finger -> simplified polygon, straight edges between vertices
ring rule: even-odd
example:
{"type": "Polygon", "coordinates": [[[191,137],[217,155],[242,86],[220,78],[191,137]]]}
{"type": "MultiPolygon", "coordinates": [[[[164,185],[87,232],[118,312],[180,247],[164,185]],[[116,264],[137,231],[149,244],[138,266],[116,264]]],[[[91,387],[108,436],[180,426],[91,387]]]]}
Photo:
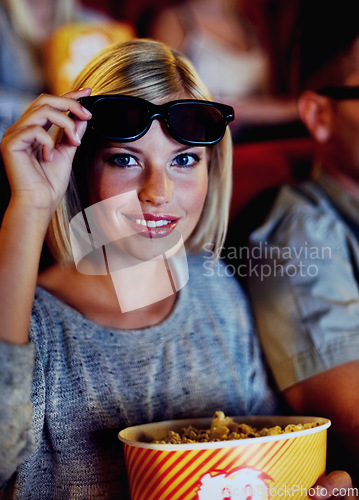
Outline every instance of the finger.
{"type": "MultiPolygon", "coordinates": [[[[63,154],[65,152],[70,156],[68,157],[72,160],[75,154],[76,150],[76,149],[71,150],[67,141],[62,137],[60,141],[58,143],[56,147],[57,151],[58,151],[63,154]]],[[[82,121],[78,120],[73,120],[74,122],[76,136],[81,144],[81,140],[85,133],[87,126],[87,122],[82,121]]],[[[75,146],[77,147],[79,144],[75,146]]]]}
{"type": "Polygon", "coordinates": [[[17,126],[10,130],[8,135],[10,136],[14,134],[17,135],[18,131],[23,131],[35,125],[42,127],[47,133],[53,124],[63,130],[69,143],[74,146],[78,146],[81,142],[80,138],[77,133],[74,120],[66,114],[54,108],[47,104],[45,104],[35,110],[20,122],[17,126]]]}
{"type": "Polygon", "coordinates": [[[312,488],[315,492],[315,494],[311,495],[311,498],[318,500],[325,500],[333,497],[334,498],[352,499],[356,497],[353,490],[351,477],[344,471],[335,471],[325,476],[324,476],[317,481],[316,485],[312,488]]]}
{"type": "Polygon", "coordinates": [[[13,133],[11,138],[7,140],[6,146],[2,152],[5,161],[7,159],[9,154],[16,153],[24,153],[29,154],[29,150],[31,155],[38,155],[41,150],[42,157],[41,159],[47,162],[52,160],[54,145],[54,141],[50,135],[40,126],[36,125],[32,125],[24,129],[20,129],[13,133]]]}
{"type": "MultiPolygon", "coordinates": [[[[48,109],[52,108],[64,114],[67,113],[71,113],[79,119],[87,121],[91,118],[92,114],[75,99],[61,96],[54,96],[46,94],[42,94],[30,105],[16,124],[25,125],[37,114],[41,115],[43,113],[48,109]]],[[[51,127],[51,122],[47,125],[51,127]]]]}
{"type": "Polygon", "coordinates": [[[53,161],[54,153],[54,148],[53,144],[45,144],[44,143],[42,152],[43,158],[43,160],[46,162],[51,162],[53,161]]]}
{"type": "Polygon", "coordinates": [[[35,124],[22,128],[20,128],[13,132],[11,136],[7,141],[8,149],[14,152],[26,150],[33,145],[34,141],[35,142],[41,143],[43,146],[54,147],[54,140],[40,125],[35,124]]]}
{"type": "Polygon", "coordinates": [[[77,120],[74,120],[75,126],[75,128],[77,135],[80,139],[80,141],[83,137],[85,133],[87,128],[88,122],[81,121],[77,120]]]}
{"type": "MultiPolygon", "coordinates": [[[[66,116],[68,112],[72,112],[72,118],[75,117],[81,120],[87,121],[92,117],[91,113],[79,103],[76,99],[65,97],[42,94],[31,104],[15,124],[10,127],[6,132],[6,136],[10,136],[20,128],[36,124],[41,125],[45,130],[49,130],[53,124],[65,128],[64,122],[67,126],[66,131],[71,143],[77,147],[80,143],[79,139],[76,135],[75,127],[71,122],[71,116],[64,120],[61,116],[66,116]],[[60,114],[55,115],[59,118],[54,119],[54,113],[51,109],[57,110],[60,114]]],[[[88,94],[92,89],[83,89],[85,90],[69,93],[67,95],[77,96],[84,93],[88,94]]]]}

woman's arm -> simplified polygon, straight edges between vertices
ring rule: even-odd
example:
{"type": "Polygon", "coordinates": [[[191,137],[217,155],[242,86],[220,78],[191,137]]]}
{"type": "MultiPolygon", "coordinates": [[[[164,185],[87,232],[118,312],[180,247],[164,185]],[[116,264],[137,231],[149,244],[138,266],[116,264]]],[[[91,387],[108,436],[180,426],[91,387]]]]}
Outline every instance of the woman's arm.
{"type": "Polygon", "coordinates": [[[49,222],[67,188],[71,171],[73,157],[85,131],[89,113],[75,100],[92,92],[89,88],[68,93],[61,97],[42,95],[27,109],[23,115],[5,134],[1,144],[1,152],[11,189],[11,196],[9,205],[4,216],[0,233],[0,313],[1,321],[0,340],[20,344],[27,343],[29,323],[36,284],[39,260],[44,239],[49,222]],[[62,139],[56,145],[53,137],[49,132],[51,125],[59,126],[64,132],[62,139]],[[77,118],[73,119],[68,116],[68,110],[77,118]]]}
{"type": "Polygon", "coordinates": [[[34,346],[28,342],[28,332],[42,246],[50,219],[66,191],[69,180],[74,154],[86,129],[86,122],[90,116],[75,99],[90,94],[89,88],[59,97],[42,95],[34,101],[17,122],[5,133],[1,146],[1,152],[11,191],[10,201],[4,216],[0,232],[0,374],[0,487],[10,478],[17,468],[34,448],[34,441],[32,429],[32,410],[30,399],[34,366],[34,346]],[[59,127],[65,132],[57,144],[49,131],[52,125],[59,127]],[[73,119],[67,115],[68,110],[77,118],[73,119]]]}

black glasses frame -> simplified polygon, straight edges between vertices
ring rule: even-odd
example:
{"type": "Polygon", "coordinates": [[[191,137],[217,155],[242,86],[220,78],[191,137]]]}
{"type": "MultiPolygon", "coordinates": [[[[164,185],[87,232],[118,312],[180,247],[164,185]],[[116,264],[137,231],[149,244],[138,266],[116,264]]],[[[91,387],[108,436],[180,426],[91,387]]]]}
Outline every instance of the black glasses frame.
{"type": "Polygon", "coordinates": [[[109,95],[98,95],[79,98],[79,102],[93,114],[93,118],[89,122],[89,126],[92,131],[104,139],[119,142],[129,142],[137,140],[146,134],[150,127],[154,119],[161,119],[170,135],[177,141],[186,145],[200,146],[213,145],[219,142],[223,137],[225,133],[227,125],[234,120],[234,109],[228,105],[212,101],[189,99],[174,100],[158,105],[152,103],[142,98],[132,96],[107,94],[109,95]],[[123,100],[137,102],[145,105],[148,121],[145,127],[139,133],[123,137],[106,135],[101,131],[101,127],[96,125],[96,105],[104,101],[115,101],[123,100]],[[202,140],[193,140],[181,136],[174,130],[169,117],[169,111],[177,106],[188,105],[194,104],[217,109],[221,115],[221,122],[217,125],[220,131],[218,135],[215,139],[210,141],[202,140]]]}
{"type": "Polygon", "coordinates": [[[317,91],[317,93],[324,96],[329,97],[335,100],[358,99],[359,99],[359,86],[328,86],[324,87],[317,91]]]}

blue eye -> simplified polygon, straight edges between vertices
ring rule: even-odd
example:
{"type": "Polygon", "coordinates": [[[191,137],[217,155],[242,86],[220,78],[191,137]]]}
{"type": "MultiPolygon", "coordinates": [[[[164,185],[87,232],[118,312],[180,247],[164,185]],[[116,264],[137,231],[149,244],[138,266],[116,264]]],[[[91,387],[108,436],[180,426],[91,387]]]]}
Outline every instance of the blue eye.
{"type": "Polygon", "coordinates": [[[187,167],[192,166],[199,161],[199,157],[195,154],[181,153],[174,159],[174,162],[179,166],[183,167],[187,167]]]}
{"type": "Polygon", "coordinates": [[[110,163],[117,166],[125,168],[127,167],[131,167],[137,165],[137,163],[136,159],[132,156],[128,154],[117,154],[119,155],[115,155],[110,158],[110,163]]]}

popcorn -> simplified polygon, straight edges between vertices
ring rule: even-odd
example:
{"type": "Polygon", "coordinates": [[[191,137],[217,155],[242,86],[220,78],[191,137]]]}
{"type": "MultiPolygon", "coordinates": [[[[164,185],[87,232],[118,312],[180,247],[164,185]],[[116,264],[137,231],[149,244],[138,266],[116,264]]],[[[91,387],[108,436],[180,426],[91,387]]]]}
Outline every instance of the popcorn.
{"type": "Polygon", "coordinates": [[[303,424],[289,424],[283,428],[279,426],[259,428],[243,423],[236,423],[232,417],[226,417],[223,411],[216,411],[213,416],[210,428],[206,429],[198,429],[190,425],[181,429],[177,432],[173,431],[169,431],[166,437],[161,440],[156,440],[152,442],[155,444],[180,444],[204,442],[211,442],[235,440],[276,435],[295,432],[316,427],[321,424],[318,422],[311,422],[303,424]]]}

